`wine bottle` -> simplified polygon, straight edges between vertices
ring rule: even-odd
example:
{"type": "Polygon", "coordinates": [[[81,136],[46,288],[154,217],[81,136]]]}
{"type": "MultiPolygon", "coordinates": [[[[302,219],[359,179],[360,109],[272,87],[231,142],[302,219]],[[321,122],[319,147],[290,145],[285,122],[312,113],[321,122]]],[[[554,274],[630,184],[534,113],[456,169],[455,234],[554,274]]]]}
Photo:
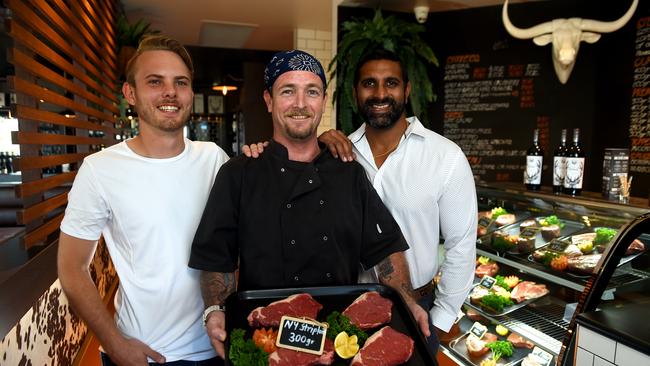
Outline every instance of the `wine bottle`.
{"type": "Polygon", "coordinates": [[[563,188],[563,184],[566,173],[566,160],[567,148],[566,144],[567,130],[562,128],[560,145],[556,148],[554,152],[553,169],[553,192],[556,194],[562,193],[563,188]]]}
{"type": "Polygon", "coordinates": [[[534,129],[533,144],[527,151],[526,160],[526,169],[524,173],[524,184],[528,190],[540,190],[541,186],[541,180],[543,164],[543,157],[544,153],[539,144],[539,129],[534,129]]]}
{"type": "Polygon", "coordinates": [[[580,145],[580,129],[575,127],[573,134],[573,143],[569,148],[566,155],[566,174],[563,185],[564,189],[564,193],[574,196],[580,195],[582,190],[585,161],[585,155],[580,145]]]}

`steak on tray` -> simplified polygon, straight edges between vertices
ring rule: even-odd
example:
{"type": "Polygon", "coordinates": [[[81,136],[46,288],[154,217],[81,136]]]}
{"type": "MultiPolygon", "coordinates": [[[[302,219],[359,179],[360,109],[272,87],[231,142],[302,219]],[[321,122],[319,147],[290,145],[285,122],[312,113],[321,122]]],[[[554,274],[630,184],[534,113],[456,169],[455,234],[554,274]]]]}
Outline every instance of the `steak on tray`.
{"type": "Polygon", "coordinates": [[[312,296],[306,293],[303,293],[290,296],[282,300],[276,301],[265,307],[259,307],[255,309],[248,315],[247,319],[249,324],[252,328],[265,327],[279,327],[282,316],[289,316],[299,318],[306,317],[304,318],[316,319],[318,312],[322,309],[322,305],[312,298],[312,296]]]}
{"type": "Polygon", "coordinates": [[[342,314],[349,318],[350,322],[363,330],[371,329],[390,322],[392,315],[392,301],[382,296],[377,291],[370,291],[361,295],[351,304],[344,310],[342,314]]]}
{"type": "Polygon", "coordinates": [[[414,346],[414,341],[408,336],[395,330],[389,326],[385,326],[367,339],[363,347],[352,360],[350,366],[392,366],[401,364],[407,362],[413,354],[414,346]]]}
{"type": "Polygon", "coordinates": [[[269,366],[301,366],[324,365],[329,365],[333,363],[335,358],[334,353],[334,345],[332,340],[326,338],[322,356],[283,348],[278,348],[276,351],[269,355],[269,366]]]}
{"type": "Polygon", "coordinates": [[[538,298],[543,296],[549,293],[549,291],[544,284],[539,284],[529,281],[523,281],[518,284],[512,291],[510,297],[518,303],[520,303],[526,300],[538,298]]]}

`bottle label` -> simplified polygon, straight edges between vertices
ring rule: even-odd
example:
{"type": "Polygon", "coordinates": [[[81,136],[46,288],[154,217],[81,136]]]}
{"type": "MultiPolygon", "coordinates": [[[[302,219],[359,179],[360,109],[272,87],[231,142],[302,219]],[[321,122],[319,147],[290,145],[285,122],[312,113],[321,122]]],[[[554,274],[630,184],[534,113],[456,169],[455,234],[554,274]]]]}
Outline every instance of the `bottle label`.
{"type": "Polygon", "coordinates": [[[584,167],[585,157],[567,157],[566,160],[566,175],[564,181],[564,187],[569,188],[582,189],[583,181],[584,167]]]}
{"type": "Polygon", "coordinates": [[[532,156],[528,155],[526,159],[526,169],[524,173],[524,184],[541,184],[542,167],[543,157],[541,156],[532,156]]]}
{"type": "Polygon", "coordinates": [[[553,186],[562,186],[563,184],[566,173],[566,157],[554,157],[553,178],[553,186]]]}

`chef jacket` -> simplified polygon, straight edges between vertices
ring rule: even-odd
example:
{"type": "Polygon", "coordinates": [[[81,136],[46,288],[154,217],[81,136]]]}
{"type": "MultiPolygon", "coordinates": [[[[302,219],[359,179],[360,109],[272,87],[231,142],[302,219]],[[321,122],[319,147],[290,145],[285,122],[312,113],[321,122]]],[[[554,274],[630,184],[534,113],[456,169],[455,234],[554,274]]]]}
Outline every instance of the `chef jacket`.
{"type": "Polygon", "coordinates": [[[334,158],[326,148],[310,163],[290,161],[286,147],[273,141],[257,160],[240,156],[232,159],[222,166],[217,175],[192,245],[189,267],[205,271],[228,273],[239,269],[238,290],[329,285],[356,284],[360,262],[367,270],[392,253],[408,249],[399,227],[368,180],[362,167],[356,162],[346,163],[334,158]]]}

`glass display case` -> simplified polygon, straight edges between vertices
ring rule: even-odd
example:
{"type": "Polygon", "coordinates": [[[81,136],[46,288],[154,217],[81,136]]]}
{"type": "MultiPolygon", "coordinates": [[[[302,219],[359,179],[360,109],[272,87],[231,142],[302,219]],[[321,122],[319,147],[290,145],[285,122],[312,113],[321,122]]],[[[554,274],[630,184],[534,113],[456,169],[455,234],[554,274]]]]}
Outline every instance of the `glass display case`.
{"type": "Polygon", "coordinates": [[[580,304],[575,327],[565,341],[564,348],[566,355],[563,359],[565,365],[591,366],[600,364],[615,365],[650,365],[650,327],[646,324],[650,303],[650,255],[647,250],[641,252],[625,266],[616,265],[625,261],[631,254],[647,244],[650,240],[650,213],[639,217],[626,226],[610,249],[599,272],[599,276],[595,279],[591,290],[580,304]],[[644,280],[620,282],[621,274],[630,270],[636,271],[644,276],[644,280]]]}
{"type": "Polygon", "coordinates": [[[646,249],[650,244],[650,235],[639,235],[638,242],[622,251],[618,259],[609,259],[617,249],[622,236],[627,232],[627,228],[649,212],[650,208],[619,204],[595,198],[578,198],[541,192],[529,192],[518,186],[495,186],[479,185],[477,189],[479,216],[479,229],[477,235],[477,265],[475,285],[463,307],[463,311],[449,337],[441,342],[445,354],[460,364],[478,365],[494,356],[483,347],[483,354],[476,349],[468,333],[476,323],[483,324],[495,337],[483,343],[488,343],[496,339],[510,342],[514,346],[512,356],[503,356],[497,365],[517,364],[536,365],[545,357],[549,358],[549,364],[564,363],[564,359],[573,356],[570,348],[576,322],[576,315],[586,310],[585,304],[606,267],[611,270],[611,278],[602,288],[602,299],[627,299],[620,293],[629,289],[647,290],[650,278],[646,249]],[[496,280],[496,288],[491,282],[481,283],[481,276],[487,275],[496,280]],[[501,300],[495,302],[496,295],[501,296],[501,300]],[[529,355],[534,352],[540,357],[529,355]]]}

